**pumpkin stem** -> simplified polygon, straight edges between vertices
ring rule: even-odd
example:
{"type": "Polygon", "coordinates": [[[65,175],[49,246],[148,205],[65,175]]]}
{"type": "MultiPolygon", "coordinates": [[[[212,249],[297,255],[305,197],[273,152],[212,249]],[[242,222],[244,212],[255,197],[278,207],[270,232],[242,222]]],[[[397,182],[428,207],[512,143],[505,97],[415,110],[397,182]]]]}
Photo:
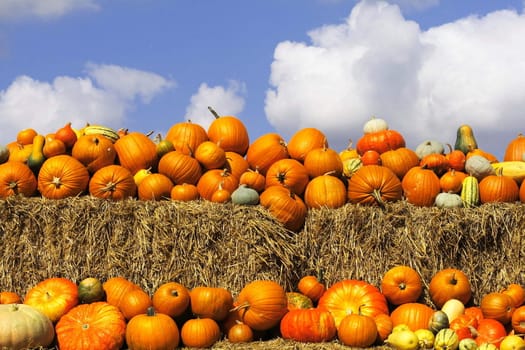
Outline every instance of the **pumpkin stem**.
{"type": "Polygon", "coordinates": [[[242,309],[246,309],[250,307],[250,305],[248,301],[246,301],[241,304],[229,310],[229,312],[234,312],[242,309]]]}
{"type": "Polygon", "coordinates": [[[216,119],[220,118],[219,114],[210,106],[208,106],[208,110],[213,114],[216,119]]]}
{"type": "Polygon", "coordinates": [[[51,182],[56,188],[60,188],[62,184],[61,181],[62,180],[58,177],[54,176],[51,182]]]}
{"type": "Polygon", "coordinates": [[[381,208],[385,208],[385,203],[382,197],[381,198],[381,194],[380,190],[376,189],[375,188],[371,194],[374,198],[378,204],[381,208]]]}
{"type": "Polygon", "coordinates": [[[8,186],[8,188],[12,190],[16,190],[18,186],[18,183],[15,181],[11,181],[8,186]]]}
{"type": "Polygon", "coordinates": [[[151,306],[147,308],[146,312],[147,316],[155,316],[156,312],[155,314],[155,310],[153,306],[151,306]]]}

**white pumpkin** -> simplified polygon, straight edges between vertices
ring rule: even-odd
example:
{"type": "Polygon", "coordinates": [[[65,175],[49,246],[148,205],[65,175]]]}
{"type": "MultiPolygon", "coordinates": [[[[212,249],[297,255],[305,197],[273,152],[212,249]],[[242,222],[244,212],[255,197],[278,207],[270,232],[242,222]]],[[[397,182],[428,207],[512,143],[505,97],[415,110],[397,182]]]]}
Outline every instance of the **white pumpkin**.
{"type": "Polygon", "coordinates": [[[495,175],[495,170],[488,159],[482,156],[478,155],[473,155],[466,160],[465,165],[465,172],[476,178],[480,180],[489,175],[495,175]]]}
{"type": "Polygon", "coordinates": [[[383,119],[374,117],[371,117],[363,126],[363,133],[366,134],[377,132],[381,131],[388,130],[389,127],[387,122],[383,119]]]}
{"type": "Polygon", "coordinates": [[[440,208],[456,208],[463,207],[463,203],[462,199],[460,195],[455,193],[450,193],[442,192],[437,195],[435,199],[435,205],[440,208]]]}
{"type": "Polygon", "coordinates": [[[415,152],[419,158],[420,159],[421,159],[427,155],[432,154],[444,154],[445,150],[444,144],[440,142],[435,140],[425,140],[416,147],[415,152]]]}

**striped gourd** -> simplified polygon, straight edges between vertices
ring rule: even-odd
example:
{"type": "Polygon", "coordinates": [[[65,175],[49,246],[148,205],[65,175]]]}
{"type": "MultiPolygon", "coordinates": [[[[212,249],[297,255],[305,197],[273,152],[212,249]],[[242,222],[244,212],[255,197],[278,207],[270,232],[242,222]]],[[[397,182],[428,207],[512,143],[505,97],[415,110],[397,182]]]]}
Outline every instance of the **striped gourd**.
{"type": "Polygon", "coordinates": [[[456,332],[449,328],[446,328],[439,330],[435,337],[434,344],[434,350],[448,350],[457,349],[459,345],[459,338],[456,332]]]}
{"type": "Polygon", "coordinates": [[[102,135],[106,137],[114,142],[119,139],[119,135],[117,131],[111,128],[105,126],[97,125],[88,125],[81,129],[81,133],[84,135],[93,135],[97,134],[102,135]]]}
{"type": "Polygon", "coordinates": [[[480,201],[479,190],[479,183],[476,177],[469,175],[462,181],[461,198],[463,202],[465,207],[469,208],[470,207],[474,207],[478,205],[480,201]]]}

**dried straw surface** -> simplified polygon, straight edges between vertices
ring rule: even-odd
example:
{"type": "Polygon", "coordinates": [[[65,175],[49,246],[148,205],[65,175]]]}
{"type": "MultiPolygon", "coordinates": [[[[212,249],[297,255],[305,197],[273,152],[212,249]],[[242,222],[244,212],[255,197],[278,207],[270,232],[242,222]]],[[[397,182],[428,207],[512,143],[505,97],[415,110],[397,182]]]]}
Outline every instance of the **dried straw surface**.
{"type": "MultiPolygon", "coordinates": [[[[12,198],[0,201],[0,289],[16,291],[23,296],[30,287],[47,277],[64,276],[77,282],[86,277],[93,276],[103,280],[113,276],[122,276],[130,279],[151,293],[162,283],[172,280],[182,283],[190,288],[201,285],[225,287],[236,295],[245,284],[256,279],[270,279],[281,283],[287,291],[294,290],[300,277],[307,274],[321,274],[328,286],[342,279],[361,279],[378,286],[384,273],[396,264],[407,264],[419,271],[427,288],[433,274],[442,268],[453,267],[461,269],[469,276],[473,291],[473,303],[477,304],[484,294],[504,287],[511,282],[525,284],[525,276],[522,261],[525,256],[525,204],[486,204],[478,208],[441,209],[416,207],[403,201],[386,205],[384,209],[350,204],[338,209],[317,209],[309,212],[304,229],[298,233],[288,232],[261,206],[239,206],[202,201],[190,202],[129,200],[120,202],[111,202],[85,196],[63,200],[48,200],[40,198],[12,198]]],[[[323,344],[304,344],[276,339],[234,346],[226,341],[217,342],[214,349],[338,349],[347,348],[335,342],[323,344]]],[[[426,288],[421,301],[431,304],[426,288]]]]}

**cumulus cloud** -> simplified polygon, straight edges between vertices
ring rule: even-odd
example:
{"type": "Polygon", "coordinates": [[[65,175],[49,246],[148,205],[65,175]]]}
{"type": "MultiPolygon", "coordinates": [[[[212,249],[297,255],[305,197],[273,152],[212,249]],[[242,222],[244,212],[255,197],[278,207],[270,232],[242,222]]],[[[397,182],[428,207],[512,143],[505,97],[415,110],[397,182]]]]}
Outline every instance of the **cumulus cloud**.
{"type": "Polygon", "coordinates": [[[70,12],[81,10],[98,10],[99,6],[96,2],[96,0],[2,0],[0,3],[0,19],[16,19],[28,17],[36,17],[46,19],[60,17],[70,12]]]}
{"type": "Polygon", "coordinates": [[[280,42],[275,49],[270,78],[271,88],[267,91],[265,111],[269,122],[284,135],[290,135],[300,127],[315,126],[326,132],[332,147],[343,148],[349,138],[358,139],[362,134],[362,125],[373,115],[386,119],[392,127],[402,132],[410,146],[415,146],[428,138],[453,144],[458,126],[465,123],[472,125],[481,148],[493,150],[504,148],[507,142],[517,135],[516,125],[523,125],[523,111],[525,107],[525,54],[520,45],[515,45],[525,36],[525,15],[509,10],[496,11],[483,17],[473,16],[422,31],[417,23],[405,19],[397,6],[382,2],[363,1],[357,4],[343,24],[322,26],[309,32],[311,43],[280,42]]]}
{"type": "Polygon", "coordinates": [[[209,87],[205,82],[201,84],[196,94],[191,97],[190,105],[186,108],[185,120],[189,120],[202,126],[207,129],[214,118],[208,109],[209,105],[220,115],[237,115],[243,110],[245,102],[243,95],[246,90],[245,86],[242,82],[234,81],[230,81],[228,87],[218,86],[209,87]]]}
{"type": "MultiPolygon", "coordinates": [[[[92,124],[102,124],[117,128],[123,126],[126,111],[133,106],[137,98],[146,103],[166,89],[173,86],[173,82],[154,73],[110,65],[101,65],[89,64],[87,69],[88,75],[83,77],[58,76],[51,82],[39,81],[27,76],[19,76],[4,90],[0,90],[0,130],[21,130],[28,127],[28,121],[31,121],[31,127],[43,134],[55,131],[58,127],[70,122],[76,127],[81,127],[88,122],[92,124]],[[110,79],[114,79],[121,83],[111,83],[110,79]]],[[[0,142],[5,143],[12,142],[16,133],[0,133],[0,142]]]]}
{"type": "MultiPolygon", "coordinates": [[[[397,4],[402,10],[407,11],[415,10],[419,11],[431,7],[435,6],[439,4],[440,0],[388,0],[387,2],[391,4],[397,4]]],[[[378,0],[370,0],[373,1],[380,1],[378,0]]]]}

